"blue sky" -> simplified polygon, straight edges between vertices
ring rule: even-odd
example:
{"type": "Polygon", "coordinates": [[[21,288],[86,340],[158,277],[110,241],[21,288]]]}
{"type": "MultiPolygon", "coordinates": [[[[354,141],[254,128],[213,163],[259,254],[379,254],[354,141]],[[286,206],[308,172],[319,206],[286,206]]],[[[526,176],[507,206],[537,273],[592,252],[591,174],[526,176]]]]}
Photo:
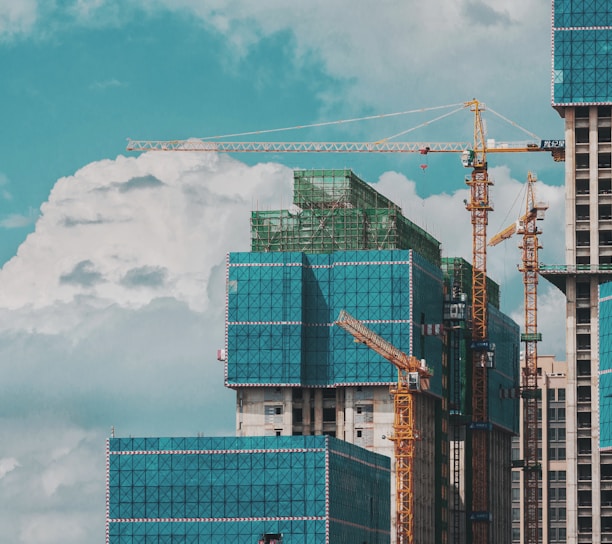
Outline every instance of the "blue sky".
{"type": "MultiPolygon", "coordinates": [[[[441,0],[437,2],[320,0],[299,4],[268,0],[120,0],[0,0],[1,131],[0,192],[0,362],[3,378],[0,393],[0,505],[0,523],[6,543],[73,544],[104,538],[104,441],[113,425],[119,435],[233,434],[234,395],[223,388],[223,369],[214,356],[224,340],[225,253],[249,250],[249,211],[286,207],[291,199],[292,167],[350,167],[403,207],[405,215],[439,238],[445,255],[471,257],[470,219],[462,203],[468,194],[458,156],[429,156],[423,173],[421,156],[237,156],[185,153],[139,155],[125,152],[126,138],[163,139],[198,137],[261,130],[461,103],[474,97],[543,138],[563,137],[563,121],[550,107],[550,4],[542,0],[441,0]]],[[[490,221],[491,235],[522,214],[519,195],[529,169],[539,174],[538,195],[551,205],[544,225],[542,261],[563,262],[563,168],[544,154],[490,157],[495,212],[490,221]]],[[[286,140],[375,140],[416,126],[441,114],[432,111],[364,123],[346,123],[268,136],[286,140]]],[[[515,268],[520,256],[515,239],[490,250],[489,272],[502,286],[503,309],[522,323],[522,281],[515,268]]],[[[544,352],[563,358],[563,303],[559,293],[541,283],[540,315],[544,352]]],[[[472,117],[465,111],[406,136],[410,140],[470,140],[472,117]]],[[[525,134],[487,114],[488,135],[499,140],[523,140],[525,134]]]]}

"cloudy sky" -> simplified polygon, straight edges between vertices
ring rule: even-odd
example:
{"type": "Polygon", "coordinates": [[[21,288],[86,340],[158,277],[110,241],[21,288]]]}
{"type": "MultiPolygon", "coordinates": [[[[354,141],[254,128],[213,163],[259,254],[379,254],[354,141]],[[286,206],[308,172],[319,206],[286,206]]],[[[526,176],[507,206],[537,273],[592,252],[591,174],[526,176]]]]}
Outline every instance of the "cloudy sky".
{"type": "MultiPolygon", "coordinates": [[[[249,249],[249,211],[286,207],[291,199],[292,167],[350,167],[403,207],[406,215],[441,240],[445,255],[471,257],[471,236],[464,171],[455,156],[236,156],[192,153],[136,154],[125,152],[126,138],[165,139],[214,136],[322,123],[307,130],[250,135],[246,139],[319,140],[375,140],[406,131],[405,140],[470,141],[473,121],[467,110],[436,122],[431,121],[457,108],[431,109],[479,98],[489,108],[543,138],[563,138],[562,120],[550,107],[550,2],[546,0],[439,0],[428,2],[409,0],[315,0],[300,3],[271,0],[0,0],[1,119],[0,142],[0,366],[0,520],[4,543],[75,544],[104,539],[104,440],[114,427],[118,435],[233,434],[233,395],[222,387],[223,371],[215,352],[223,343],[225,253],[249,249]],[[329,124],[325,122],[426,109],[419,113],[378,118],[368,122],[329,124]]],[[[563,168],[544,154],[490,157],[495,212],[489,222],[492,235],[522,214],[522,192],[528,169],[539,174],[538,195],[551,206],[543,228],[541,261],[563,263],[563,168]]],[[[517,238],[489,251],[489,272],[502,286],[502,307],[522,324],[522,284],[516,266],[520,257],[517,238]]],[[[540,290],[540,326],[545,339],[539,351],[563,357],[563,304],[559,293],[542,282],[540,290]]],[[[526,133],[487,112],[488,136],[500,140],[523,140],[526,133]]]]}

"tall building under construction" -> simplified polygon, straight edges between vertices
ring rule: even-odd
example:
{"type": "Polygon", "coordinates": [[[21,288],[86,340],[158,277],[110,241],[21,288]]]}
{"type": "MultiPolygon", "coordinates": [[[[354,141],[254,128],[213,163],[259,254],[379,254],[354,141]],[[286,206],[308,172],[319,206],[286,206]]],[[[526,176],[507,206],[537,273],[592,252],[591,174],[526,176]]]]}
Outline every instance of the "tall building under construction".
{"type": "MultiPolygon", "coordinates": [[[[612,450],[607,443],[600,449],[600,428],[607,428],[607,423],[601,420],[599,404],[607,401],[598,388],[605,383],[609,363],[600,360],[599,343],[600,327],[606,325],[598,320],[598,291],[600,284],[612,280],[612,85],[610,65],[610,45],[612,41],[612,6],[611,2],[555,0],[553,4],[553,62],[552,103],[565,122],[566,167],[565,174],[566,205],[565,210],[565,238],[566,256],[564,265],[544,267],[543,274],[566,294],[566,347],[567,369],[566,401],[567,446],[567,540],[568,544],[612,542],[612,450]]],[[[552,481],[543,483],[550,488],[552,481]]]]}
{"type": "MultiPolygon", "coordinates": [[[[400,209],[348,170],[295,171],[293,204],[288,210],[253,211],[251,222],[252,252],[229,254],[227,264],[226,385],[236,390],[237,436],[329,435],[393,458],[393,434],[394,404],[389,388],[398,381],[395,366],[333,324],[340,311],[344,309],[397,348],[424,361],[434,370],[429,391],[417,396],[417,427],[419,435],[413,469],[415,477],[414,542],[470,542],[471,462],[471,391],[469,311],[471,291],[471,267],[463,258],[441,258],[439,242],[403,216],[400,209]]],[[[499,393],[518,386],[519,327],[499,311],[499,288],[488,280],[490,340],[496,348],[490,359],[488,407],[490,416],[489,458],[492,505],[490,515],[491,542],[511,542],[511,438],[518,430],[518,401],[499,393]]]]}

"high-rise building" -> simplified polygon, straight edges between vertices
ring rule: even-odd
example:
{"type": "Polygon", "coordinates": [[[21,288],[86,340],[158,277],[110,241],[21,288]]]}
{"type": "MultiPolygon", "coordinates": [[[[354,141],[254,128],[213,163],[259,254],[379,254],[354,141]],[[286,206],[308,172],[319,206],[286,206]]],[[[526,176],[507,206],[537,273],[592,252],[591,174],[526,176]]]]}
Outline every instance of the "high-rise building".
{"type": "MultiPolygon", "coordinates": [[[[462,259],[440,258],[439,242],[401,215],[401,210],[348,170],[295,171],[293,205],[287,210],[252,212],[252,253],[230,253],[227,264],[226,385],[236,390],[237,434],[243,436],[331,435],[394,458],[393,428],[394,408],[389,388],[398,381],[395,366],[332,323],[344,309],[397,348],[424,361],[434,370],[428,391],[417,396],[416,410],[418,437],[414,462],[414,542],[467,541],[470,526],[471,470],[470,416],[471,410],[469,335],[466,319],[471,291],[471,267],[462,259]],[[447,339],[443,338],[444,323],[447,327],[447,339]]],[[[518,386],[519,327],[499,310],[499,288],[489,281],[489,338],[496,352],[491,354],[489,374],[490,453],[491,509],[491,534],[494,542],[508,543],[511,530],[510,464],[511,436],[518,431],[518,400],[500,397],[499,390],[518,386]]]]}
{"type": "MultiPolygon", "coordinates": [[[[541,401],[538,408],[538,456],[542,468],[538,495],[540,503],[539,520],[540,541],[551,544],[567,542],[566,520],[567,516],[566,495],[567,466],[566,455],[567,448],[566,444],[567,436],[565,400],[566,396],[566,363],[555,360],[554,356],[540,355],[538,359],[538,387],[541,391],[541,401]]],[[[521,420],[521,434],[513,439],[512,502],[512,543],[524,542],[524,519],[522,515],[524,506],[523,484],[524,474],[521,460],[525,459],[523,435],[524,420],[521,420]]]]}
{"type": "Polygon", "coordinates": [[[599,448],[600,411],[598,399],[601,368],[598,347],[599,325],[597,307],[599,285],[612,277],[612,140],[611,135],[612,113],[612,67],[610,63],[612,38],[612,2],[592,0],[554,0],[552,37],[553,53],[552,104],[564,120],[566,153],[565,186],[566,261],[563,266],[546,268],[542,273],[566,294],[566,349],[567,371],[566,406],[567,507],[567,540],[568,544],[612,542],[612,508],[604,499],[612,489],[612,483],[604,477],[612,466],[612,454],[599,448]]]}

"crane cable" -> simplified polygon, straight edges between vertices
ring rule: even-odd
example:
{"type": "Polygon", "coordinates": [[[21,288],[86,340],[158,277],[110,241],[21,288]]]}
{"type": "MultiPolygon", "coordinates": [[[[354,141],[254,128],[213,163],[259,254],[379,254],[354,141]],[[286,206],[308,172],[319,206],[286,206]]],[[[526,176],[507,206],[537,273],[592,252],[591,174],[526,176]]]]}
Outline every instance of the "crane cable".
{"type": "MultiPolygon", "coordinates": [[[[423,112],[443,109],[457,106],[461,106],[461,108],[452,112],[454,113],[465,107],[463,103],[452,104],[427,108],[422,108],[397,112],[373,115],[364,117],[322,122],[304,125],[298,125],[287,127],[253,131],[229,134],[203,137],[199,140],[207,140],[263,134],[309,128],[314,128],[338,124],[345,124],[354,122],[385,118],[423,112]]],[[[401,135],[402,133],[389,137],[392,138],[401,135]]],[[[415,129],[411,129],[405,132],[408,132],[415,129]]],[[[420,126],[425,126],[427,123],[420,126]]],[[[445,115],[439,118],[447,116],[445,115]]]]}
{"type": "Polygon", "coordinates": [[[379,140],[375,142],[377,144],[382,143],[406,134],[413,131],[423,127],[427,126],[432,123],[447,117],[456,113],[464,109],[465,105],[460,108],[458,108],[450,112],[411,128],[403,131],[396,134],[379,140]]]}
{"type": "Polygon", "coordinates": [[[541,138],[535,134],[519,125],[501,114],[497,112],[489,107],[486,109],[511,125],[515,127],[524,132],[533,138],[537,140],[540,140],[541,138]]]}

